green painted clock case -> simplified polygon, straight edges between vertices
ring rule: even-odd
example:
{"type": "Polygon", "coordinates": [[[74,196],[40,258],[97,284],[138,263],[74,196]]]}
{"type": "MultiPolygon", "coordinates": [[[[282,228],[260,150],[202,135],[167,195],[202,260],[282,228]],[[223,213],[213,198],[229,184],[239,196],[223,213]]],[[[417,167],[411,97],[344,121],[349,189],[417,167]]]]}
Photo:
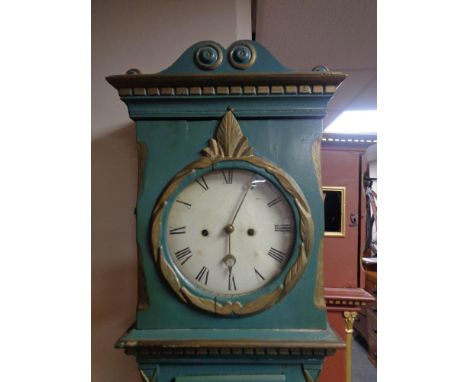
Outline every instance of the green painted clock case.
{"type": "Polygon", "coordinates": [[[319,66],[308,72],[294,72],[280,65],[266,49],[253,41],[237,41],[226,50],[211,40],[192,45],[169,69],[157,74],[142,74],[135,70],[107,78],[108,82],[117,89],[122,100],[128,107],[130,116],[136,123],[136,133],[139,146],[139,185],[136,212],[138,255],[138,302],[136,323],[117,341],[117,346],[136,356],[144,380],[173,381],[188,381],[209,380],[214,374],[219,381],[250,381],[285,380],[289,381],[314,380],[319,374],[324,356],[332,354],[336,348],[344,346],[327,323],[323,291],[321,248],[323,232],[323,205],[320,180],[320,145],[326,105],[345,76],[319,66]],[[300,188],[308,205],[314,226],[307,263],[302,276],[288,294],[267,309],[248,315],[218,315],[203,310],[186,303],[178,297],[158,268],[151,242],[151,228],[157,201],[176,174],[189,164],[199,159],[209,140],[215,136],[220,121],[232,110],[243,134],[258,157],[274,164],[292,177],[300,188]]]}

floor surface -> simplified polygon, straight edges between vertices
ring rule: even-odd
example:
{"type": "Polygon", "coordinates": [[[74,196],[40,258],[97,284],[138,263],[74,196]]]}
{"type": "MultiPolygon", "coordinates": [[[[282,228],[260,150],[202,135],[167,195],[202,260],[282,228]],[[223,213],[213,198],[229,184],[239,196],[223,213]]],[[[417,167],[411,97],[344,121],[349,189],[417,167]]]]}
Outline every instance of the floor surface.
{"type": "Polygon", "coordinates": [[[359,341],[353,340],[352,349],[352,382],[376,382],[377,378],[377,371],[368,358],[367,350],[359,341]]]}

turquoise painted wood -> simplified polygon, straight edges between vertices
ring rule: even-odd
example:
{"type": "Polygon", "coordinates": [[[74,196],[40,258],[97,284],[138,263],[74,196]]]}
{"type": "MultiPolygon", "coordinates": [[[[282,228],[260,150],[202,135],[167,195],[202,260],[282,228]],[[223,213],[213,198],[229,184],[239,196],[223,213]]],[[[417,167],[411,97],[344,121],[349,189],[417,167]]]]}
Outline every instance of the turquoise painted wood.
{"type": "Polygon", "coordinates": [[[268,374],[259,374],[255,375],[231,375],[217,376],[219,375],[211,376],[195,376],[177,377],[175,382],[217,382],[221,381],[226,382],[284,382],[286,381],[284,373],[280,375],[268,374]]]}
{"type": "MultiPolygon", "coordinates": [[[[239,73],[238,69],[232,66],[227,58],[229,52],[237,47],[241,50],[247,51],[250,44],[255,47],[257,58],[254,65],[248,69],[248,73],[263,73],[267,72],[278,73],[284,72],[285,74],[292,71],[280,64],[261,44],[248,40],[240,40],[235,42],[229,47],[225,49],[214,41],[202,41],[195,44],[189,48],[177,59],[175,63],[165,70],[160,74],[177,74],[184,73],[198,75],[201,71],[194,59],[195,54],[200,47],[209,49],[210,45],[213,45],[222,52],[224,58],[219,67],[215,69],[217,73],[223,74],[230,73],[239,73]]],[[[210,61],[215,61],[212,57],[210,61]]]]}
{"type": "MultiPolygon", "coordinates": [[[[315,305],[317,279],[322,271],[318,263],[319,247],[323,232],[323,206],[320,186],[312,163],[314,143],[321,138],[323,117],[329,100],[345,75],[319,67],[308,73],[296,73],[284,67],[260,44],[249,41],[235,42],[228,50],[211,41],[194,44],[168,69],[158,74],[146,75],[134,70],[125,75],[111,76],[106,78],[119,92],[129,111],[130,118],[136,121],[137,139],[145,154],[140,161],[141,173],[136,212],[140,269],[139,280],[139,305],[135,324],[115,345],[135,355],[144,380],[164,382],[239,381],[297,381],[314,380],[319,375],[324,357],[344,345],[328,325],[325,308],[315,305]],[[200,152],[214,134],[221,119],[228,109],[232,109],[255,154],[277,165],[294,178],[302,190],[311,210],[315,229],[311,251],[305,272],[291,292],[268,310],[245,316],[220,316],[199,309],[180,300],[169,286],[155,263],[151,248],[150,233],[153,209],[159,197],[174,175],[190,163],[200,158],[200,152]],[[250,68],[242,68],[254,54],[257,58],[250,68]],[[205,67],[219,62],[216,68],[205,67]]],[[[238,162],[232,165],[250,167],[238,162]]]]}
{"type": "Polygon", "coordinates": [[[230,363],[224,362],[193,365],[178,361],[172,364],[165,361],[155,366],[154,363],[142,361],[140,363],[141,370],[150,381],[153,376],[157,375],[157,381],[206,382],[210,381],[217,382],[251,382],[298,381],[304,381],[304,370],[307,370],[308,375],[315,381],[320,372],[320,366],[317,364],[307,364],[304,368],[294,363],[263,362],[259,360],[254,362],[230,363]]]}

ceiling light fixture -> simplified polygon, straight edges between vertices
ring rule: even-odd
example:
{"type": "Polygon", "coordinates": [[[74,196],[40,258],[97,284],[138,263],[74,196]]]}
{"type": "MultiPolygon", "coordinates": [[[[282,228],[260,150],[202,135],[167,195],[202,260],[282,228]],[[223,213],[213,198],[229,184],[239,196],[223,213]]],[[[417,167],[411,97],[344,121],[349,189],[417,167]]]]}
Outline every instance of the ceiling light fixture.
{"type": "Polygon", "coordinates": [[[326,133],[355,134],[377,134],[378,131],[377,110],[354,110],[350,111],[343,111],[325,130],[326,133]]]}

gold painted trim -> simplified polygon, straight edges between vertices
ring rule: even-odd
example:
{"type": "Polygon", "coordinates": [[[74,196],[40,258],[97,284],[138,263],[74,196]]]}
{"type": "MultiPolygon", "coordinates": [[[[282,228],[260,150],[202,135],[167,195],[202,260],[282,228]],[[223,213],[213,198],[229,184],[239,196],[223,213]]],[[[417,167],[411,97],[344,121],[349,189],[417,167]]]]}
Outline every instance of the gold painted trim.
{"type": "Polygon", "coordinates": [[[307,85],[302,85],[300,86],[299,87],[299,93],[302,94],[311,94],[312,90],[311,91],[311,86],[307,85]]]}
{"type": "Polygon", "coordinates": [[[182,301],[187,302],[187,299],[186,299],[180,284],[180,282],[175,272],[162,255],[159,253],[162,249],[161,246],[159,250],[158,248],[159,267],[162,273],[166,280],[182,301]]]}
{"type": "Polygon", "coordinates": [[[318,256],[317,266],[316,279],[314,299],[314,303],[317,308],[322,310],[326,310],[326,304],[324,296],[324,282],[323,269],[324,265],[323,264],[324,260],[323,249],[323,238],[321,238],[319,247],[318,256]]]}
{"type": "Polygon", "coordinates": [[[239,158],[249,156],[253,156],[253,149],[249,144],[247,139],[243,134],[237,121],[234,115],[230,110],[224,116],[217,129],[215,134],[215,138],[209,139],[209,146],[202,149],[202,154],[213,159],[228,158],[239,158]]]}
{"type": "Polygon", "coordinates": [[[179,96],[185,96],[189,94],[189,89],[184,87],[177,87],[175,90],[175,94],[179,96]]]}
{"type": "Polygon", "coordinates": [[[352,382],[352,349],[353,331],[354,321],[357,316],[357,312],[353,311],[343,311],[343,315],[345,326],[345,330],[346,336],[345,340],[346,344],[345,365],[345,374],[346,372],[345,382],[352,382]]]}
{"type": "Polygon", "coordinates": [[[206,86],[202,88],[202,94],[205,95],[214,95],[216,94],[215,87],[210,86],[206,86]]]}
{"type": "Polygon", "coordinates": [[[342,313],[344,314],[343,315],[345,323],[345,332],[348,333],[353,333],[353,329],[354,321],[357,316],[357,312],[353,311],[346,311],[342,313]]]}
{"type": "Polygon", "coordinates": [[[202,88],[200,87],[190,87],[190,90],[189,91],[190,95],[201,95],[202,93],[202,88]]]}
{"type": "Polygon", "coordinates": [[[213,313],[216,313],[216,300],[214,299],[210,299],[204,298],[197,296],[192,293],[186,288],[184,287],[180,288],[180,284],[179,287],[180,291],[185,298],[186,303],[188,301],[199,308],[213,313]]]}
{"type": "Polygon", "coordinates": [[[132,96],[132,89],[130,88],[120,88],[119,91],[119,96],[123,97],[124,96],[132,96]]]}
{"type": "Polygon", "coordinates": [[[182,301],[191,303],[201,309],[213,313],[223,315],[235,314],[240,315],[251,314],[269,308],[290,291],[301,277],[305,270],[312,246],[312,238],[314,234],[314,227],[309,206],[298,185],[286,172],[272,163],[253,154],[253,149],[242,132],[238,122],[231,110],[227,111],[220,123],[215,133],[215,137],[209,140],[208,145],[201,152],[203,156],[185,167],[171,180],[159,199],[153,212],[153,219],[151,231],[151,239],[154,258],[167,282],[182,301]],[[185,178],[195,170],[212,167],[216,163],[226,160],[242,160],[264,169],[274,177],[288,193],[294,197],[294,201],[299,212],[300,222],[298,229],[301,242],[299,256],[291,266],[281,285],[271,292],[256,299],[244,305],[237,301],[231,301],[221,304],[214,298],[204,298],[196,296],[186,288],[181,286],[177,274],[161,253],[163,249],[159,243],[162,214],[167,201],[185,178]]]}
{"type": "Polygon", "coordinates": [[[324,92],[324,88],[323,85],[314,85],[312,91],[314,92],[312,93],[318,94],[322,94],[324,92]]]}
{"type": "Polygon", "coordinates": [[[260,96],[272,95],[293,96],[299,94],[304,95],[319,94],[323,94],[323,85],[315,85],[312,87],[308,85],[303,85],[299,86],[293,85],[262,85],[256,86],[252,85],[234,86],[224,85],[222,86],[205,86],[183,87],[171,87],[125,88],[119,88],[119,94],[121,97],[128,96],[186,96],[190,95],[217,96],[253,95],[260,96]]]}
{"type": "Polygon", "coordinates": [[[288,94],[296,94],[298,93],[298,89],[297,86],[293,85],[288,85],[286,86],[285,87],[285,93],[288,94]]]}
{"type": "Polygon", "coordinates": [[[230,86],[230,93],[233,95],[242,95],[242,86],[230,86]]]}
{"type": "Polygon", "coordinates": [[[214,299],[208,299],[199,297],[191,293],[187,288],[183,287],[180,289],[185,298],[193,304],[202,309],[207,311],[221,315],[231,315],[229,314],[245,315],[253,313],[257,311],[266,309],[274,304],[282,293],[282,289],[281,285],[272,292],[244,305],[237,301],[231,302],[231,301],[221,304],[214,299]]]}
{"type": "Polygon", "coordinates": [[[325,237],[345,237],[346,235],[345,219],[346,215],[346,186],[323,186],[321,191],[324,199],[324,191],[337,191],[341,193],[341,207],[342,205],[341,214],[341,230],[338,232],[325,231],[324,234],[325,237]]]}
{"type": "Polygon", "coordinates": [[[256,87],[254,86],[244,86],[243,89],[243,94],[248,95],[255,95],[256,93],[256,87]]]}
{"type": "Polygon", "coordinates": [[[269,86],[258,86],[257,89],[257,93],[260,95],[266,94],[265,95],[270,93],[270,91],[269,86]]]}
{"type": "MultiPolygon", "coordinates": [[[[250,314],[262,310],[264,310],[272,306],[280,297],[283,292],[282,286],[281,285],[274,290],[274,291],[244,305],[238,310],[232,310],[223,306],[223,311],[218,311],[215,313],[226,314],[231,314],[233,313],[243,315],[250,314]]],[[[231,306],[236,307],[236,302],[231,306]]]]}
{"type": "MultiPolygon", "coordinates": [[[[321,138],[319,137],[313,142],[312,147],[312,161],[316,176],[317,183],[320,190],[322,190],[322,184],[321,163],[321,138]]],[[[321,194],[323,200],[323,191],[321,194]]]]}
{"type": "MultiPolygon", "coordinates": [[[[348,76],[340,72],[304,72],[282,73],[249,73],[242,72],[238,73],[211,73],[189,74],[149,74],[113,75],[105,78],[115,89],[128,88],[151,87],[185,87],[218,86],[242,86],[246,85],[255,86],[260,86],[264,85],[271,86],[282,86],[291,85],[302,86],[306,85],[310,86],[322,86],[319,93],[323,93],[323,86],[337,86],[348,76]]],[[[313,92],[319,91],[318,87],[313,92]]]]}
{"type": "Polygon", "coordinates": [[[219,86],[217,87],[216,88],[216,94],[223,95],[229,95],[229,87],[227,86],[219,86]]]}
{"type": "Polygon", "coordinates": [[[173,96],[175,93],[175,89],[172,87],[164,87],[160,88],[160,94],[163,96],[169,96],[167,95],[173,96]]]}
{"type": "Polygon", "coordinates": [[[298,259],[291,268],[286,277],[284,283],[285,293],[289,292],[293,288],[295,284],[300,278],[305,270],[305,266],[307,262],[307,256],[306,256],[304,243],[301,243],[300,250],[300,254],[298,259]]]}
{"type": "Polygon", "coordinates": [[[149,297],[147,291],[147,285],[146,278],[144,272],[142,253],[141,249],[139,245],[137,245],[137,268],[138,272],[137,295],[137,310],[140,311],[146,310],[149,306],[149,297]]]}
{"type": "Polygon", "coordinates": [[[343,300],[326,299],[326,304],[330,306],[331,307],[338,307],[344,305],[364,306],[368,303],[364,301],[357,301],[350,299],[349,300],[341,299],[343,300]]]}
{"type": "Polygon", "coordinates": [[[280,86],[276,85],[275,86],[271,86],[271,94],[284,94],[284,86],[280,86]]]}
{"type": "Polygon", "coordinates": [[[166,340],[122,340],[116,345],[120,348],[126,347],[129,348],[146,347],[177,349],[204,348],[210,349],[212,348],[233,350],[237,349],[242,351],[249,350],[273,350],[286,349],[291,352],[298,351],[298,353],[306,354],[307,351],[320,350],[332,350],[345,348],[345,343],[340,340],[332,341],[307,341],[275,340],[205,340],[175,340],[170,339],[166,340]]]}
{"type": "Polygon", "coordinates": [[[147,92],[145,88],[134,88],[133,91],[133,95],[136,96],[146,96],[146,94],[147,92]]]}

